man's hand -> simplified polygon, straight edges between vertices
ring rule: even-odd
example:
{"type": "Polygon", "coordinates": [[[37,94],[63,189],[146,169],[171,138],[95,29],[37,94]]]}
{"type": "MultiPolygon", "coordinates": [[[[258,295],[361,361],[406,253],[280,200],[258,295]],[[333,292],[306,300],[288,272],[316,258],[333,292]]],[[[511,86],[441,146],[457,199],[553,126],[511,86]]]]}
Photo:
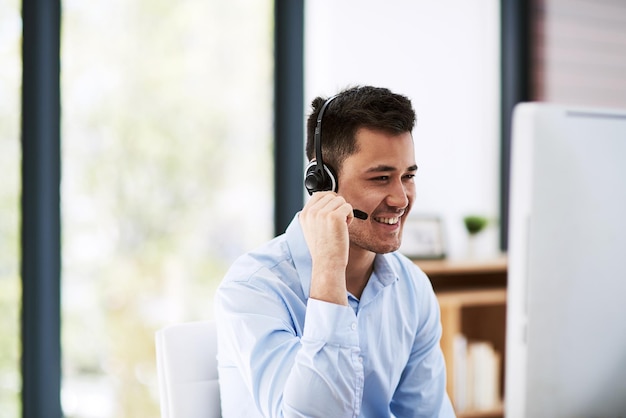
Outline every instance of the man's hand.
{"type": "Polygon", "coordinates": [[[315,192],[307,203],[300,214],[300,222],[312,259],[312,272],[310,297],[328,302],[347,305],[347,296],[345,272],[348,261],[349,241],[348,226],[354,218],[352,206],[334,192],[315,192]]]}

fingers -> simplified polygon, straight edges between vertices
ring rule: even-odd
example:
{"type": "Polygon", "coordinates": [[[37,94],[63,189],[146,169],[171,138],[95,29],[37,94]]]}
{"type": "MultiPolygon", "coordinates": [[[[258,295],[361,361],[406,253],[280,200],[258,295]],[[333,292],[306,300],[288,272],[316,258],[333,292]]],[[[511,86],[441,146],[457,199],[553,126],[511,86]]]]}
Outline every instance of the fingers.
{"type": "Polygon", "coordinates": [[[345,273],[349,255],[349,233],[347,223],[351,222],[353,218],[352,206],[346,202],[344,198],[333,192],[315,192],[307,203],[300,214],[300,223],[311,257],[312,262],[310,296],[315,299],[323,300],[328,302],[347,305],[345,273]]]}
{"type": "Polygon", "coordinates": [[[303,209],[301,216],[311,219],[314,218],[318,221],[324,220],[334,220],[332,219],[344,220],[350,223],[354,216],[352,206],[342,197],[333,192],[315,192],[312,196],[303,209]]]}
{"type": "Polygon", "coordinates": [[[348,225],[353,219],[352,207],[341,197],[332,192],[316,192],[303,209],[300,215],[300,223],[311,254],[314,261],[331,262],[345,266],[347,262],[349,243],[349,236],[348,225]]]}

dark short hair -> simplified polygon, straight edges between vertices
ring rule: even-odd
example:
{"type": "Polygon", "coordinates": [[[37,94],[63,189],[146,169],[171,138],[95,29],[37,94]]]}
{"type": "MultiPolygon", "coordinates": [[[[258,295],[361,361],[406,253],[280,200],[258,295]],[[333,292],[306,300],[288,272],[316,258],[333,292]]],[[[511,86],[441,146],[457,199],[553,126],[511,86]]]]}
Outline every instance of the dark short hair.
{"type": "MultiPolygon", "coordinates": [[[[323,115],[321,135],[323,161],[339,172],[343,162],[347,157],[358,151],[356,144],[356,134],[359,129],[364,128],[395,134],[399,134],[412,131],[415,123],[416,117],[410,100],[405,96],[393,93],[388,89],[369,86],[355,86],[342,91],[328,105],[323,115]]],[[[312,110],[307,121],[306,155],[310,161],[315,158],[314,134],[317,123],[317,117],[321,108],[327,99],[318,96],[311,102],[312,110]]]]}

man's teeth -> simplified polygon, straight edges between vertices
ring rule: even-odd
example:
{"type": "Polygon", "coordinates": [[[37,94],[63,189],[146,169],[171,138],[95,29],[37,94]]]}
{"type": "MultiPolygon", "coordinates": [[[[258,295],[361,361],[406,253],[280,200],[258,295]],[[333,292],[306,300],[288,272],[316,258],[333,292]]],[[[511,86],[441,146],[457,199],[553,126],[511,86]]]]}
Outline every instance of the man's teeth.
{"type": "Polygon", "coordinates": [[[400,218],[398,217],[394,217],[392,218],[376,218],[376,221],[382,223],[391,225],[396,224],[398,223],[400,218]]]}

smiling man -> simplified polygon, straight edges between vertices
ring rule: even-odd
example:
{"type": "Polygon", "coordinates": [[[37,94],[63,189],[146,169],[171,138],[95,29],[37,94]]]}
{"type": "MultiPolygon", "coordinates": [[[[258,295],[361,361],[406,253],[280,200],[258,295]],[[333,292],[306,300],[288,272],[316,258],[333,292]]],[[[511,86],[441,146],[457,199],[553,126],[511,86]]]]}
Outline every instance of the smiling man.
{"type": "Polygon", "coordinates": [[[430,282],[422,271],[397,251],[401,244],[403,227],[415,198],[414,176],[417,170],[412,134],[416,116],[409,99],[383,88],[365,86],[347,89],[329,99],[315,98],[307,126],[307,155],[310,161],[305,174],[305,186],[312,196],[283,234],[258,249],[239,258],[232,266],[216,293],[216,316],[218,328],[218,360],[223,417],[239,417],[453,417],[454,413],[445,390],[445,366],[439,343],[441,334],[439,307],[430,282]]]}

